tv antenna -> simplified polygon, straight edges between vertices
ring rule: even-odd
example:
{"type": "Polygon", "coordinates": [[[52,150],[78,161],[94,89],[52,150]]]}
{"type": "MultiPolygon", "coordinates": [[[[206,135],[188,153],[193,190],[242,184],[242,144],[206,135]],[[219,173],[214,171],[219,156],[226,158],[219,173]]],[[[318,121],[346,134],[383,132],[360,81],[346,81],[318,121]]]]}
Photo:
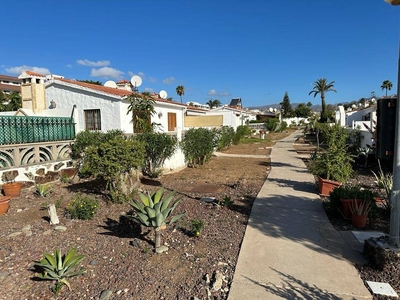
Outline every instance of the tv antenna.
{"type": "Polygon", "coordinates": [[[142,84],[142,80],[140,76],[135,75],[131,77],[131,83],[133,86],[133,90],[134,92],[138,92],[138,87],[142,84]]]}
{"type": "Polygon", "coordinates": [[[161,90],[159,93],[159,95],[162,99],[166,99],[167,97],[167,92],[165,90],[161,90]]]}

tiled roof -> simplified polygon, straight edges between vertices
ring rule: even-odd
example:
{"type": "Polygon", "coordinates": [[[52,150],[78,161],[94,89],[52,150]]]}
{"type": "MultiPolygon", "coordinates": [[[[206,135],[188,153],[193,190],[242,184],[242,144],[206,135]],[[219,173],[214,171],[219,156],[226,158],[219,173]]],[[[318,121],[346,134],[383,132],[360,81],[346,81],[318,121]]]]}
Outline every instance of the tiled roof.
{"type": "Polygon", "coordinates": [[[131,91],[110,87],[103,86],[79,81],[61,78],[56,78],[55,81],[61,81],[67,83],[94,90],[110,94],[117,96],[123,97],[131,95],[132,93],[131,91]]]}
{"type": "Polygon", "coordinates": [[[118,84],[130,84],[130,81],[129,81],[125,79],[121,80],[115,83],[118,84]]]}
{"type": "Polygon", "coordinates": [[[5,75],[0,74],[0,81],[4,80],[3,81],[17,82],[21,82],[21,80],[17,77],[5,75]]]}
{"type": "Polygon", "coordinates": [[[25,71],[26,74],[31,76],[40,77],[44,77],[46,76],[35,72],[29,71],[25,71]]]}
{"type": "Polygon", "coordinates": [[[3,91],[9,91],[16,92],[20,93],[21,91],[21,86],[17,85],[5,84],[1,84],[0,82],[0,90],[3,91]]]}

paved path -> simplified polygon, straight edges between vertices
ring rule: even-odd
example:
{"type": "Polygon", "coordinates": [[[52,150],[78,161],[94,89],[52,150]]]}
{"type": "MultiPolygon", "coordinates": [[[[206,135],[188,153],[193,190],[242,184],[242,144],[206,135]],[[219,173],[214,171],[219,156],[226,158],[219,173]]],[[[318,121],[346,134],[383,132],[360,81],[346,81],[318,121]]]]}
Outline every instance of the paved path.
{"type": "Polygon", "coordinates": [[[353,262],[364,263],[362,255],[355,251],[344,241],[342,236],[332,227],[324,211],[316,189],[313,176],[308,172],[303,162],[292,147],[293,142],[302,134],[299,130],[288,137],[280,141],[274,146],[271,156],[272,169],[267,179],[255,200],[243,241],[235,273],[228,300],[289,299],[372,299],[371,295],[360,278],[353,262]]]}

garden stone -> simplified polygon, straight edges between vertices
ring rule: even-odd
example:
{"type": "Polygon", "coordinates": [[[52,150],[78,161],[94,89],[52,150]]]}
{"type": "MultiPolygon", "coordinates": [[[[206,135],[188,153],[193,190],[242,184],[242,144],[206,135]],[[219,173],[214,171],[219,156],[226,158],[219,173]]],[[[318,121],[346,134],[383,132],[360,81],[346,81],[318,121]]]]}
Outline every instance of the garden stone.
{"type": "Polygon", "coordinates": [[[217,291],[221,290],[223,281],[224,281],[224,277],[221,273],[217,271],[214,276],[215,278],[215,279],[212,285],[212,289],[213,291],[217,291]]]}
{"type": "Polygon", "coordinates": [[[157,248],[156,249],[156,253],[162,253],[168,251],[168,247],[167,247],[163,245],[157,248]]]}
{"type": "Polygon", "coordinates": [[[59,224],[59,219],[57,215],[56,208],[54,204],[50,204],[48,207],[48,211],[50,218],[50,224],[53,225],[59,224]]]}
{"type": "Polygon", "coordinates": [[[10,237],[12,237],[10,238],[15,237],[19,235],[23,233],[21,232],[13,232],[15,233],[11,233],[11,234],[7,236],[10,237]]]}
{"type": "Polygon", "coordinates": [[[68,229],[64,226],[57,226],[53,229],[59,232],[64,232],[68,229]]]}
{"type": "Polygon", "coordinates": [[[110,290],[103,290],[100,295],[100,296],[99,300],[106,300],[110,299],[111,295],[112,295],[112,291],[110,290]]]}

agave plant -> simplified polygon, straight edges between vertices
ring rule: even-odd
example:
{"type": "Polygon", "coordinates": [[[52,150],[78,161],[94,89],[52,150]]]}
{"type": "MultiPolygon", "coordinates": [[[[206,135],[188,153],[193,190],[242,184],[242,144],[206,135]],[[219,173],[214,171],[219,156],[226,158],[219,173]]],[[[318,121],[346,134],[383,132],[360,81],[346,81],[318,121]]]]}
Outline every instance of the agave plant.
{"type": "Polygon", "coordinates": [[[61,288],[65,284],[71,291],[71,287],[69,283],[66,279],[67,278],[83,274],[85,272],[82,267],[80,270],[75,270],[75,268],[85,257],[85,255],[76,255],[77,248],[72,248],[66,255],[62,255],[60,250],[54,250],[52,254],[44,253],[44,257],[40,261],[36,261],[34,266],[42,272],[38,274],[38,278],[45,280],[53,280],[57,281],[55,285],[51,290],[57,295],[61,288]]]}
{"type": "Polygon", "coordinates": [[[182,198],[181,196],[173,202],[176,192],[175,190],[164,197],[164,187],[162,187],[151,195],[148,192],[147,195],[139,192],[140,201],[136,200],[132,200],[130,204],[137,215],[131,216],[127,216],[135,222],[147,227],[151,227],[155,228],[155,245],[156,249],[160,247],[161,243],[161,236],[160,227],[173,223],[180,219],[185,213],[183,213],[173,216],[168,222],[167,220],[180,202],[182,198]]]}

